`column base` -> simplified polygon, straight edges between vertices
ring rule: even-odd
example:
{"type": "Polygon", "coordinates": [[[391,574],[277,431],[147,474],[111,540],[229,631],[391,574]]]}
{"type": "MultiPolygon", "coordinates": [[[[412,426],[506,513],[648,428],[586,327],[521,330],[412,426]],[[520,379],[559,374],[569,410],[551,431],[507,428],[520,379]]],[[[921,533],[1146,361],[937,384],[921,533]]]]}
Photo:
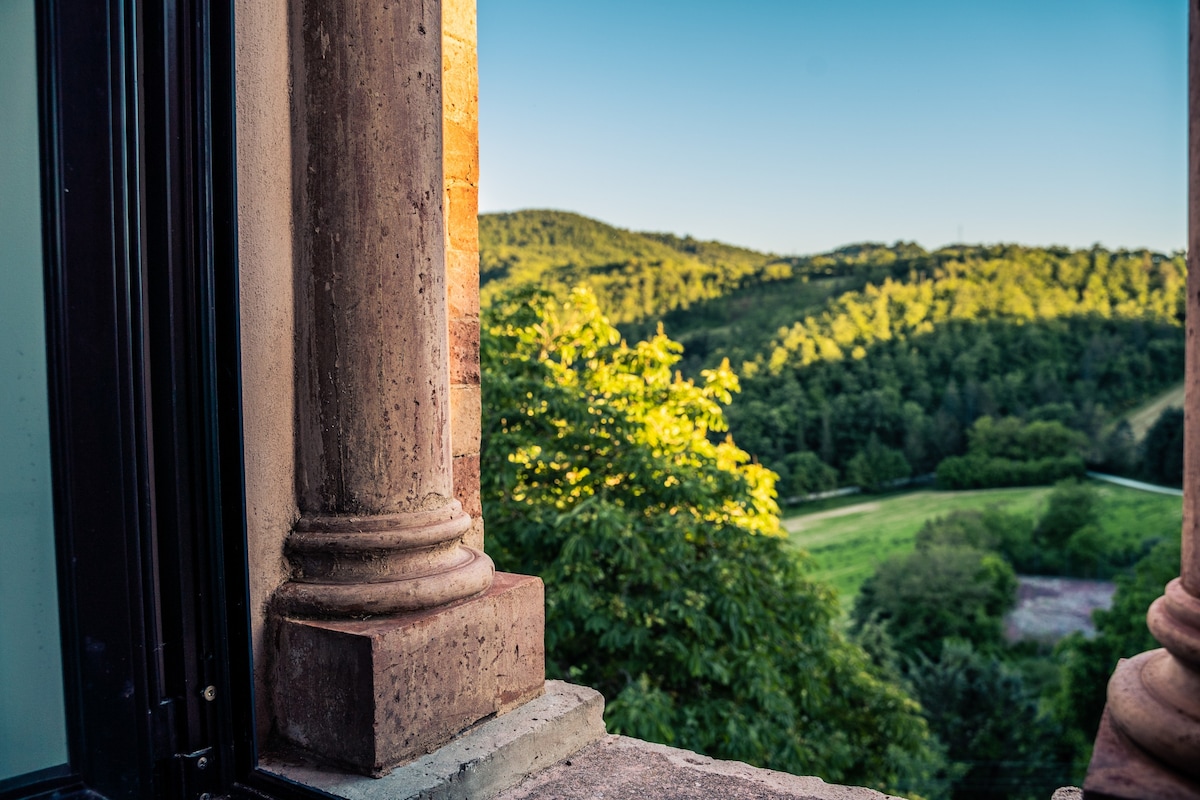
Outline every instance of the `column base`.
{"type": "Polygon", "coordinates": [[[434,609],[368,620],[313,620],[282,617],[275,619],[274,707],[278,732],[288,741],[328,762],[372,776],[382,776],[397,766],[433,751],[482,719],[515,708],[542,693],[544,684],[544,589],[539,578],[498,572],[490,589],[482,595],[434,609]]]}
{"type": "Polygon", "coordinates": [[[1116,727],[1107,708],[1101,720],[1083,789],[1084,800],[1200,800],[1200,785],[1176,772],[1141,749],[1116,727]]]}

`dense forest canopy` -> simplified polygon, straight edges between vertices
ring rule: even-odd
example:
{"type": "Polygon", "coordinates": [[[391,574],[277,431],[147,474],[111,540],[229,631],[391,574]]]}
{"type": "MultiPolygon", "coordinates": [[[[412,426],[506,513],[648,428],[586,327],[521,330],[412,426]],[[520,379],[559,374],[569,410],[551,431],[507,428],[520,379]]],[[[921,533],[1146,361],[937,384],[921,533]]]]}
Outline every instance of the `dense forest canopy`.
{"type": "MultiPolygon", "coordinates": [[[[981,416],[1056,421],[1085,435],[1092,446],[1079,457],[1089,464],[1133,468],[1108,462],[1119,442],[1106,442],[1118,414],[1182,379],[1185,267],[1182,256],[1141,251],[962,245],[929,252],[912,243],[854,245],[816,256],[785,257],[664,234],[633,233],[565,212],[528,211],[481,216],[481,265],[485,302],[517,287],[534,287],[560,295],[579,284],[595,292],[601,309],[631,339],[646,338],[659,324],[686,348],[679,366],[692,377],[729,359],[744,386],[727,411],[738,444],[780,475],[780,493],[787,498],[863,476],[929,474],[947,457],[965,455],[970,429],[981,416]]],[[[1059,469],[1045,472],[1051,478],[1073,473],[1059,469]]]]}
{"type": "Polygon", "coordinates": [[[666,311],[724,295],[777,259],[773,256],[714,242],[704,242],[662,234],[640,234],[618,229],[579,215],[557,211],[525,211],[480,216],[481,260],[481,291],[485,303],[504,292],[519,287],[534,287],[560,295],[584,284],[596,295],[606,316],[618,324],[659,317],[666,311]]]}

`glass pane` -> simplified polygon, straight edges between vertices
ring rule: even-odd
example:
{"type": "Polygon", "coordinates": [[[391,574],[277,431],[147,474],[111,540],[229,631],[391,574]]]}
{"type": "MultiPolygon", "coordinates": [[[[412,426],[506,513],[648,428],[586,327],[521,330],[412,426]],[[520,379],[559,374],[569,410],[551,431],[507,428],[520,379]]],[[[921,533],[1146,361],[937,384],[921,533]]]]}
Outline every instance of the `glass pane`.
{"type": "Polygon", "coordinates": [[[0,273],[5,281],[0,296],[0,455],[0,780],[65,763],[68,759],[63,691],[52,509],[42,259],[34,0],[0,0],[0,183],[0,273]]]}

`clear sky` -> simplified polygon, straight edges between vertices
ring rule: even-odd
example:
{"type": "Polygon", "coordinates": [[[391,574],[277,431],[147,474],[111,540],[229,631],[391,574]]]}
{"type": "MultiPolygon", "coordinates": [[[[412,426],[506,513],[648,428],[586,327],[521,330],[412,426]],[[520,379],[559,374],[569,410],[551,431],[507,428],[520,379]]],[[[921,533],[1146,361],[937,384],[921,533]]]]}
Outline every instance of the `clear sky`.
{"type": "Polygon", "coordinates": [[[686,234],[787,254],[812,253],[852,242],[914,240],[930,248],[957,241],[1183,249],[1186,235],[1186,0],[531,0],[478,0],[480,48],[481,211],[552,208],[575,211],[621,227],[686,234]]]}

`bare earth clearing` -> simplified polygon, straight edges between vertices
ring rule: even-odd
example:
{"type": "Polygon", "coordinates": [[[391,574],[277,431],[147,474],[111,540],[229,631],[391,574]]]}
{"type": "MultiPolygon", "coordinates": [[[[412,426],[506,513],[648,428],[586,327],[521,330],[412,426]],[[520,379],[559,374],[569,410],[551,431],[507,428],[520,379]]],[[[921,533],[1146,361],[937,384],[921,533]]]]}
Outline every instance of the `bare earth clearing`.
{"type": "Polygon", "coordinates": [[[782,521],[783,527],[790,533],[801,531],[818,521],[856,514],[876,511],[880,509],[880,502],[868,502],[797,517],[793,517],[782,521]]]}
{"type": "Polygon", "coordinates": [[[1079,631],[1089,638],[1096,633],[1091,614],[1096,609],[1111,607],[1115,589],[1114,582],[1039,576],[1019,576],[1017,607],[1005,618],[1005,636],[1010,641],[1029,639],[1047,642],[1055,642],[1072,632],[1079,631]]]}

